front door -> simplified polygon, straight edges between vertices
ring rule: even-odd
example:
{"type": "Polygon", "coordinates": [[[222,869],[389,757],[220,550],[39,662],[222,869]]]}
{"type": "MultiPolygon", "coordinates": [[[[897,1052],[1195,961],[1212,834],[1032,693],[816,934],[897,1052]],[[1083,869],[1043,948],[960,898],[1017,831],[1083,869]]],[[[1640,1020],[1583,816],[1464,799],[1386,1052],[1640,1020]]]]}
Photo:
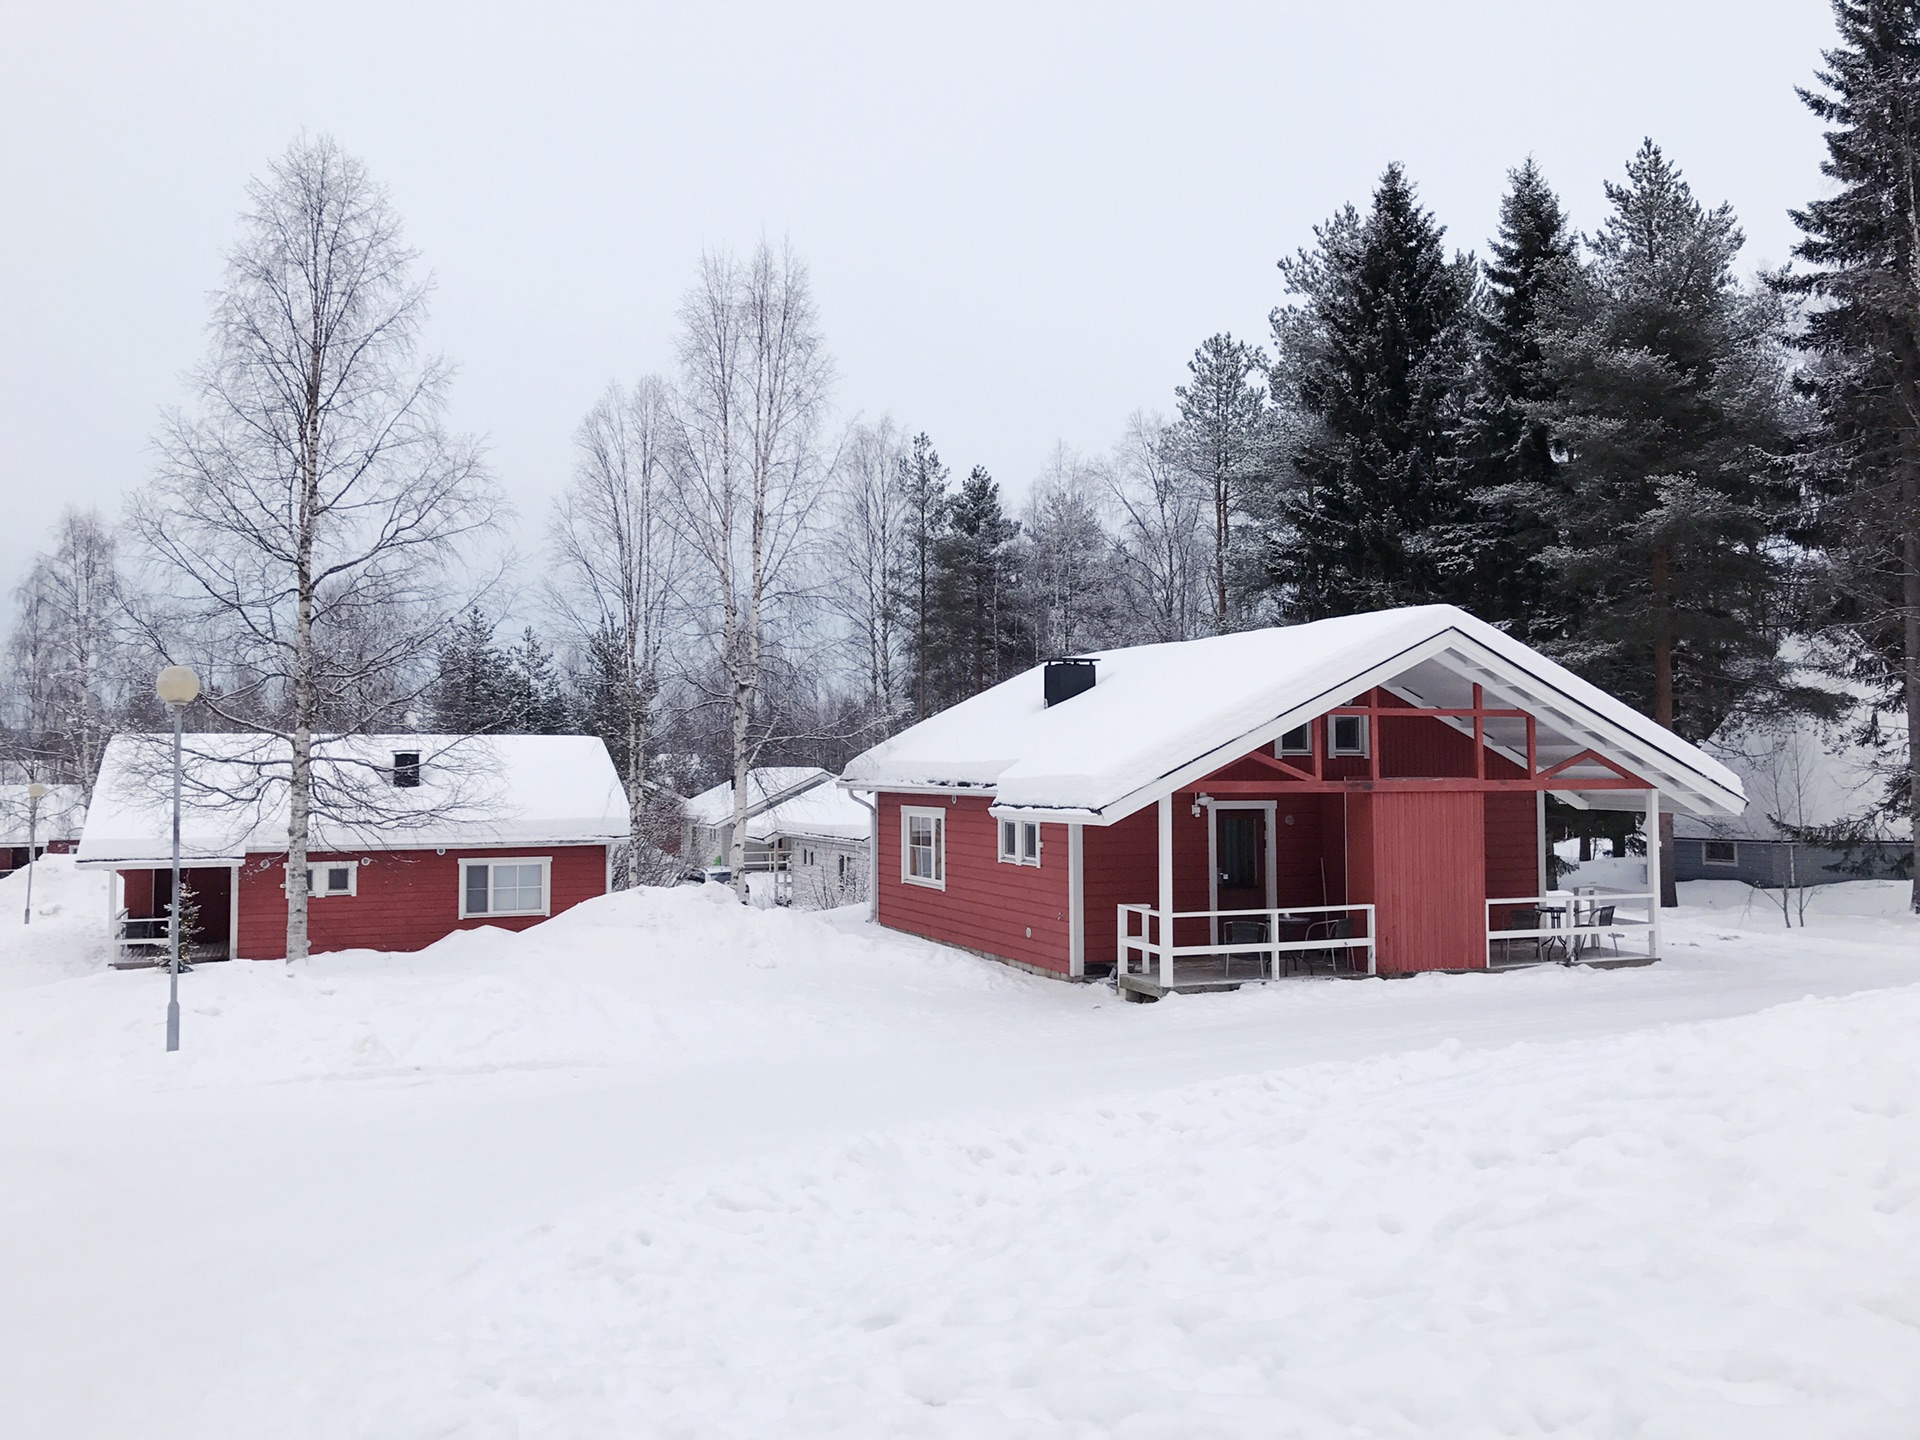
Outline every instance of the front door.
{"type": "Polygon", "coordinates": [[[1215,866],[1213,908],[1218,911],[1269,909],[1273,902],[1269,894],[1269,810],[1264,806],[1235,807],[1216,805],[1213,809],[1215,866]]]}

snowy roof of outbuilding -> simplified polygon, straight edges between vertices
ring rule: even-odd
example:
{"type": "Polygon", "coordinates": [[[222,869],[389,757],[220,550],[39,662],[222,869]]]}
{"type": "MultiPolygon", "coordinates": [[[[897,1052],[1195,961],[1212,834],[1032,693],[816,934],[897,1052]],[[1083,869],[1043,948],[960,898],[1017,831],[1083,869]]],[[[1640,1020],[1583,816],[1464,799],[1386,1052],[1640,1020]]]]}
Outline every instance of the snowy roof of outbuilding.
{"type": "MultiPolygon", "coordinates": [[[[1538,757],[1544,768],[1591,748],[1649,780],[1678,808],[1699,813],[1738,813],[1745,803],[1739,778],[1719,761],[1529,647],[1456,607],[1440,605],[1387,610],[1296,625],[1096,653],[1095,686],[1050,708],[1043,704],[1041,669],[1029,671],[924,721],[853,759],[841,779],[846,788],[990,792],[998,810],[1093,824],[1110,824],[1380,685],[1423,707],[1464,708],[1480,683],[1489,706],[1523,709],[1536,716],[1538,757]]],[[[1599,808],[1643,808],[1635,792],[1579,792],[1578,780],[1610,773],[1585,764],[1566,773],[1569,798],[1599,808]]],[[[1524,759],[1524,722],[1488,720],[1488,743],[1524,759]]]]}
{"type": "Polygon", "coordinates": [[[25,783],[0,784],[0,846],[24,846],[29,843],[30,831],[35,843],[77,840],[85,820],[87,796],[83,787],[75,784],[49,784],[45,795],[39,800],[36,811],[25,783]]]}
{"type": "MultiPolygon", "coordinates": [[[[625,794],[603,742],[594,737],[533,735],[453,736],[403,734],[347,737],[315,741],[311,849],[317,852],[618,842],[630,832],[625,794]],[[393,784],[395,755],[404,751],[421,755],[420,784],[409,788],[393,784]]],[[[290,746],[283,739],[237,734],[194,734],[183,741],[182,849],[193,862],[239,863],[247,853],[286,851],[290,746]]],[[[146,866],[170,859],[171,735],[119,735],[108,745],[77,854],[81,865],[146,866]]]]}
{"type": "MultiPolygon", "coordinates": [[[[809,791],[833,779],[832,772],[816,766],[763,766],[748,771],[748,816],[750,820],[768,809],[809,791]]],[[[693,823],[706,826],[721,826],[731,823],[733,811],[733,785],[728,779],[685,801],[685,813],[693,823]]]]}
{"type": "Polygon", "coordinates": [[[755,841],[766,842],[780,838],[852,841],[865,841],[869,836],[872,815],[867,806],[836,786],[820,784],[767,810],[748,823],[748,836],[755,841]]]}

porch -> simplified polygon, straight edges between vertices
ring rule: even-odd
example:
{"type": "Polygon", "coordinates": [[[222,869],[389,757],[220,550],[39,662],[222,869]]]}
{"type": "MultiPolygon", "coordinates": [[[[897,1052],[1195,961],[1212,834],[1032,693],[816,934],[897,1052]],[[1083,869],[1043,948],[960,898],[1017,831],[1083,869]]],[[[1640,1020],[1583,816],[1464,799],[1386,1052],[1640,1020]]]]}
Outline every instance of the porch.
{"type": "Polygon", "coordinates": [[[1119,906],[1115,984],[1126,997],[1156,999],[1167,993],[1205,993],[1235,990],[1245,985],[1298,977],[1354,978],[1376,974],[1374,907],[1370,904],[1255,910],[1173,912],[1169,926],[1152,906],[1133,904],[1119,906]],[[1204,922],[1212,939],[1203,944],[1168,944],[1162,938],[1193,922],[1204,922]]]}

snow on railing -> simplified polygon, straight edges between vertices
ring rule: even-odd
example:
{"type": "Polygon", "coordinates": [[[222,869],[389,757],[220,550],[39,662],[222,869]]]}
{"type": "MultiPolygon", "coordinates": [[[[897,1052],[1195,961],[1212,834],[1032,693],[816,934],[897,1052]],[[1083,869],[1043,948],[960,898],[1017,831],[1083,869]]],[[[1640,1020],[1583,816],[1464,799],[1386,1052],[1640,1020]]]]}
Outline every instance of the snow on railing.
{"type": "Polygon", "coordinates": [[[1645,958],[1657,958],[1658,929],[1655,912],[1658,897],[1650,893],[1610,893],[1592,887],[1580,893],[1560,891],[1542,895],[1490,899],[1486,902],[1487,958],[1488,967],[1553,962],[1571,964],[1585,957],[1596,959],[1629,958],[1619,942],[1641,931],[1645,934],[1645,958]],[[1537,917],[1539,925],[1495,928],[1493,911],[1504,908],[1510,912],[1527,912],[1537,917]],[[1645,913],[1620,915],[1623,906],[1645,913]]]}
{"type": "Polygon", "coordinates": [[[1279,978],[1289,956],[1327,955],[1365,950],[1366,975],[1376,974],[1375,907],[1371,904],[1175,912],[1169,917],[1173,925],[1192,920],[1208,920],[1210,933],[1219,934],[1222,922],[1253,922],[1262,932],[1256,937],[1197,945],[1165,945],[1158,933],[1161,917],[1156,907],[1144,904],[1119,905],[1116,977],[1132,974],[1130,963],[1137,953],[1141,975],[1157,974],[1161,985],[1173,986],[1177,962],[1224,956],[1221,979],[1231,979],[1231,960],[1248,954],[1263,957],[1265,973],[1248,979],[1279,978]],[[1292,938],[1281,938],[1291,931],[1299,932],[1292,938]]]}

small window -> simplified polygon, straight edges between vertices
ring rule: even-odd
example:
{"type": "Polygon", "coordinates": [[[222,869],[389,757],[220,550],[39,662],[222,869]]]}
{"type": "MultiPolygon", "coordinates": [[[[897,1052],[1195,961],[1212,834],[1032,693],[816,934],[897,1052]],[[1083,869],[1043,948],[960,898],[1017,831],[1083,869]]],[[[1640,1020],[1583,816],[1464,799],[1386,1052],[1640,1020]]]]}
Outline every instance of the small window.
{"type": "Polygon", "coordinates": [[[1276,754],[1283,757],[1290,756],[1309,756],[1312,752],[1310,724],[1304,724],[1284,733],[1276,745],[1276,754]]]}
{"type": "Polygon", "coordinates": [[[902,808],[902,879],[906,883],[944,889],[944,812],[940,810],[902,808]]]}
{"type": "Polygon", "coordinates": [[[549,913],[549,861],[544,858],[516,858],[501,860],[463,860],[459,918],[505,916],[545,915],[549,913]]]}
{"type": "Polygon", "coordinates": [[[1329,750],[1333,756],[1366,756],[1368,752],[1368,717],[1356,715],[1336,715],[1329,718],[1329,750]]]}
{"type": "Polygon", "coordinates": [[[1018,864],[1039,867],[1041,850],[1040,827],[1038,823],[1002,819],[999,824],[1000,845],[999,858],[1003,863],[1018,864]]]}
{"type": "Polygon", "coordinates": [[[802,855],[802,863],[804,867],[813,867],[815,864],[815,852],[809,848],[803,848],[802,855]]]}
{"type": "Polygon", "coordinates": [[[393,755],[393,785],[397,788],[418,788],[421,782],[421,754],[417,751],[395,751],[393,755]]]}
{"type": "Polygon", "coordinates": [[[307,866],[307,889],[310,898],[322,898],[332,896],[351,896],[357,893],[358,864],[351,862],[338,863],[325,862],[307,866]]]}
{"type": "Polygon", "coordinates": [[[1703,845],[1703,862],[1708,865],[1733,866],[1738,863],[1737,846],[1736,842],[1725,840],[1704,840],[1703,845]]]}
{"type": "Polygon", "coordinates": [[[837,857],[838,878],[843,882],[847,879],[849,868],[849,856],[842,854],[837,857]]]}

